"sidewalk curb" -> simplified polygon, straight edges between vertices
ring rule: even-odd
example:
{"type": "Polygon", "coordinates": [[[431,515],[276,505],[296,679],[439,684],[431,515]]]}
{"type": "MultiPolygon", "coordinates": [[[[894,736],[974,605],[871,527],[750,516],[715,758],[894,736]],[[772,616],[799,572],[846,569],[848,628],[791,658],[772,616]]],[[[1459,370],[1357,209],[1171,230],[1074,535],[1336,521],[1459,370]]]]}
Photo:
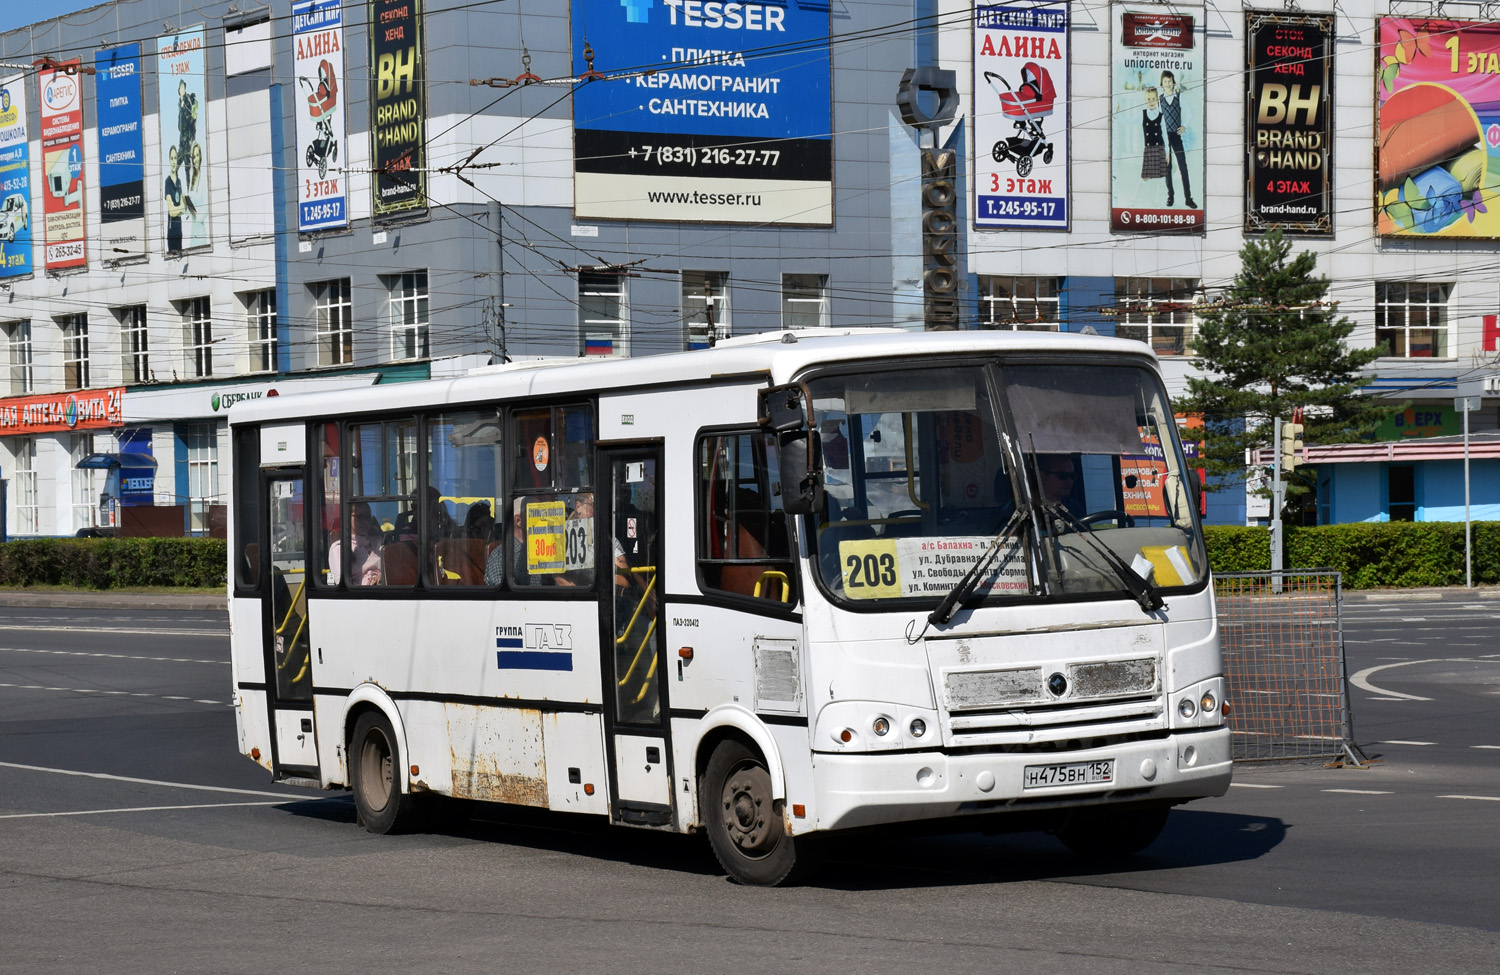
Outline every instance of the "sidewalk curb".
{"type": "Polygon", "coordinates": [[[8,591],[0,590],[0,608],[111,609],[197,611],[212,611],[227,612],[227,597],[196,594],[83,592],[74,593],[32,592],[21,590],[8,591]]]}

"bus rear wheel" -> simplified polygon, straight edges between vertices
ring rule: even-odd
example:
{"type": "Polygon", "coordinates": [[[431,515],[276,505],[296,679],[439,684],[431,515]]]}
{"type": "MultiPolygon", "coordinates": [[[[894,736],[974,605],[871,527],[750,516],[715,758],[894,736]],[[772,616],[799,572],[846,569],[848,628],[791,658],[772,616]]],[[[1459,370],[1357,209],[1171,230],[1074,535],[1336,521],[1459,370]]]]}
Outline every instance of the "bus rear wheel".
{"type": "Polygon", "coordinates": [[[1115,858],[1133,855],[1152,843],[1164,828],[1170,808],[1167,804],[1130,808],[1092,807],[1074,810],[1057,833],[1058,838],[1076,854],[1093,858],[1115,858]]]}
{"type": "Polygon", "coordinates": [[[411,796],[402,793],[400,779],[401,758],[395,735],[389,720],[380,712],[372,711],[361,715],[356,723],[349,753],[352,791],[360,823],[370,832],[380,834],[398,832],[411,825],[413,801],[411,796]]]}
{"type": "Polygon", "coordinates": [[[779,802],[774,799],[772,781],[763,759],[744,744],[736,740],[727,740],[716,747],[710,758],[700,789],[700,807],[713,851],[720,864],[733,879],[745,885],[774,886],[786,879],[796,864],[796,849],[792,837],[786,834],[779,802]]]}

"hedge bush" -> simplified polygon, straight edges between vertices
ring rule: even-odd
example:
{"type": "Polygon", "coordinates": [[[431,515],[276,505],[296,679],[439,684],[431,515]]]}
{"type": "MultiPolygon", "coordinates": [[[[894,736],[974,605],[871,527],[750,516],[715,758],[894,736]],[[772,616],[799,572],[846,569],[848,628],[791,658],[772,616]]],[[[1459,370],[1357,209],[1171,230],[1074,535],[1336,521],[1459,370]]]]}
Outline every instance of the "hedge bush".
{"type": "MultiPolygon", "coordinates": [[[[1464,524],[1451,522],[1387,522],[1287,528],[1285,542],[1286,568],[1329,568],[1341,571],[1345,589],[1394,588],[1461,585],[1465,582],[1464,524]]],[[[1205,530],[1209,561],[1215,571],[1266,571],[1270,564],[1270,529],[1229,526],[1208,526],[1205,530]]],[[[1475,583],[1500,583],[1500,522],[1475,522],[1472,527],[1472,570],[1475,583]]]]}
{"type": "Polygon", "coordinates": [[[208,588],[225,586],[227,551],[224,539],[180,538],[54,538],[14,540],[0,545],[0,586],[60,585],[99,590],[130,587],[181,587],[208,588]]]}

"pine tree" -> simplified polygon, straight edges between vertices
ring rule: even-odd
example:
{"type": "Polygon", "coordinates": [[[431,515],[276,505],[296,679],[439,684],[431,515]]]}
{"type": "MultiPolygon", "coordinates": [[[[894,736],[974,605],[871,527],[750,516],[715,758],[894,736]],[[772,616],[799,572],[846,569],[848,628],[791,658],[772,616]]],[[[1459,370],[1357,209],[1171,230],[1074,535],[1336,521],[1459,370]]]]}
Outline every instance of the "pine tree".
{"type": "Polygon", "coordinates": [[[1188,379],[1188,396],[1177,405],[1179,409],[1204,415],[1208,475],[1238,481],[1254,472],[1245,466],[1246,451],[1273,445],[1275,417],[1289,421],[1296,407],[1304,408],[1305,444],[1355,442],[1370,435],[1383,419],[1406,405],[1358,395],[1371,380],[1359,370],[1384,353],[1381,348],[1355,349],[1345,345],[1355,323],[1324,302],[1329,279],[1316,273],[1316,254],[1307,250],[1289,260],[1292,244],[1277,230],[1262,239],[1249,239],[1240,251],[1241,269],[1216,307],[1200,315],[1194,343],[1195,361],[1203,376],[1188,379]]]}

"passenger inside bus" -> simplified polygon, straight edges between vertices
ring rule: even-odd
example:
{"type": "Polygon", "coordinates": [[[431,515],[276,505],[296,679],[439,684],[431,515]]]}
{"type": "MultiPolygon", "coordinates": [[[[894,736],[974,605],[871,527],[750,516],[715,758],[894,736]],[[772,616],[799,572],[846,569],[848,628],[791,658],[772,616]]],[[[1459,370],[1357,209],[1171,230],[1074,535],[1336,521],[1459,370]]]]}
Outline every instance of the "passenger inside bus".
{"type": "Polygon", "coordinates": [[[1068,511],[1076,516],[1080,514],[1075,490],[1076,473],[1073,461],[1067,454],[1041,454],[1036,457],[1035,463],[1040,485],[1041,497],[1046,504],[1062,504],[1068,511]]]}
{"type": "MultiPolygon", "coordinates": [[[[351,585],[375,585],[381,582],[381,551],[383,539],[368,502],[354,502],[350,507],[350,534],[352,541],[350,551],[351,585]]],[[[341,579],[343,547],[342,539],[335,536],[328,553],[328,584],[337,585],[341,579]]]]}

